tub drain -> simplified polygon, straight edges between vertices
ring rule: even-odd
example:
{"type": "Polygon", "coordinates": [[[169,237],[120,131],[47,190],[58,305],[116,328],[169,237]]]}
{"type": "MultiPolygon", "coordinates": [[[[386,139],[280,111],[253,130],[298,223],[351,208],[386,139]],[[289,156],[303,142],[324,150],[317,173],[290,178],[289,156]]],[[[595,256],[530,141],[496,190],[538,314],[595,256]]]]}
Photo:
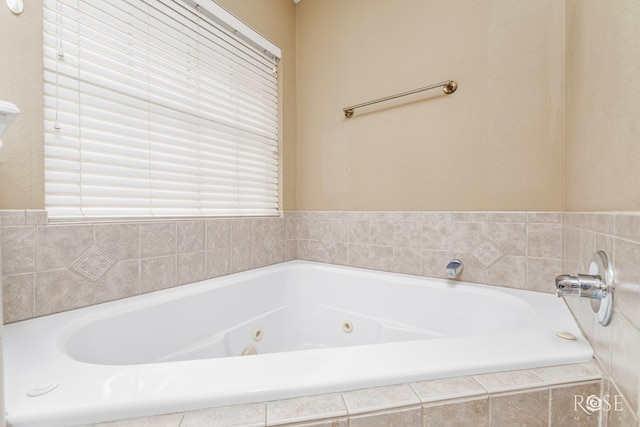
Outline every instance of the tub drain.
{"type": "Polygon", "coordinates": [[[344,321],[342,325],[343,331],[346,333],[351,333],[353,330],[353,324],[349,321],[344,321]]]}
{"type": "Polygon", "coordinates": [[[258,329],[255,329],[252,336],[253,336],[254,341],[259,341],[261,340],[263,336],[263,332],[261,328],[256,328],[258,329]]]}
{"type": "Polygon", "coordinates": [[[242,356],[255,355],[257,354],[257,350],[256,348],[252,346],[249,346],[245,348],[242,353],[242,356]]]}

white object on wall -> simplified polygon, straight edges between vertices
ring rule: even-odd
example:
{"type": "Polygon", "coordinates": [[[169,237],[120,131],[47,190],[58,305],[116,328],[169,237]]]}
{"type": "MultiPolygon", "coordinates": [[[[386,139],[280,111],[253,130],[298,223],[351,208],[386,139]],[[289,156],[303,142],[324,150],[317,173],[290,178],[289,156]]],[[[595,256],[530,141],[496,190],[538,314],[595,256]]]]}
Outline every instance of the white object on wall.
{"type": "Polygon", "coordinates": [[[0,147],[2,147],[2,143],[1,138],[5,131],[13,121],[20,111],[15,105],[9,102],[0,100],[0,147]]]}
{"type": "Polygon", "coordinates": [[[20,14],[23,12],[24,8],[23,0],[6,0],[7,7],[11,10],[12,13],[16,14],[20,14]]]}

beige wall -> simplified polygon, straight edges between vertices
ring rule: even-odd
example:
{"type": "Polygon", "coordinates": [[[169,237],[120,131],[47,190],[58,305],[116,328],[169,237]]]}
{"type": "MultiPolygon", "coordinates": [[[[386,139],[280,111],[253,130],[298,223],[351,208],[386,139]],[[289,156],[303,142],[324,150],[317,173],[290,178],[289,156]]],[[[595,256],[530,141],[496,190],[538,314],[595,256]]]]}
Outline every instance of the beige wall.
{"type": "MultiPolygon", "coordinates": [[[[640,82],[634,74],[640,67],[640,5],[632,0],[608,2],[567,0],[566,111],[564,115],[564,2],[495,0],[479,2],[352,0],[306,0],[296,6],[289,0],[220,0],[221,4],[283,48],[283,61],[280,67],[283,105],[283,208],[290,210],[376,210],[563,210],[639,210],[640,194],[636,188],[640,178],[637,118],[640,114],[640,82]],[[436,91],[357,111],[353,119],[343,119],[342,107],[450,78],[458,80],[461,88],[449,97],[436,91]],[[565,161],[564,117],[566,121],[566,166],[565,161]]],[[[0,39],[12,41],[0,43],[0,99],[12,101],[23,111],[4,138],[5,146],[0,152],[0,208],[43,208],[44,201],[42,106],[41,9],[27,2],[24,14],[15,16],[6,7],[0,7],[0,39]]]]}
{"type": "Polygon", "coordinates": [[[468,2],[409,0],[394,2],[385,0],[309,0],[297,5],[298,115],[298,210],[561,210],[563,206],[563,149],[564,1],[497,0],[468,2]],[[343,107],[448,79],[458,80],[458,92],[446,97],[437,91],[356,111],[354,118],[344,119],[343,107]]]}
{"type": "Polygon", "coordinates": [[[43,142],[44,138],[43,121],[42,23],[42,9],[39,2],[26,2],[24,12],[20,15],[14,15],[4,4],[0,5],[0,65],[0,99],[12,102],[20,108],[21,113],[3,137],[4,147],[0,149],[0,209],[21,208],[43,208],[44,202],[43,142]]]}
{"type": "Polygon", "coordinates": [[[638,74],[640,67],[640,2],[635,0],[597,1],[567,0],[567,62],[566,113],[566,210],[640,210],[640,116],[640,81],[638,74]]]}
{"type": "MultiPolygon", "coordinates": [[[[42,11],[39,2],[26,2],[23,14],[14,16],[3,4],[0,11],[0,58],[0,99],[13,102],[21,109],[21,113],[3,139],[5,146],[0,152],[0,209],[44,208],[44,198],[42,60],[42,11]]],[[[218,2],[282,48],[283,55],[280,70],[282,105],[282,124],[281,131],[283,167],[282,179],[283,209],[295,209],[296,161],[295,141],[296,137],[296,100],[295,4],[290,0],[225,0],[218,2]]]]}

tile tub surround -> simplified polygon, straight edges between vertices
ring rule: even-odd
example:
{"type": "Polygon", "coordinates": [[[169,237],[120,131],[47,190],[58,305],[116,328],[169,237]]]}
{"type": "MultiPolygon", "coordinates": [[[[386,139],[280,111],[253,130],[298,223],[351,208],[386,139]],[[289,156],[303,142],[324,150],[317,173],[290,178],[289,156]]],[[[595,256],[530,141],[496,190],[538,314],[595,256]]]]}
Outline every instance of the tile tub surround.
{"type": "MultiPolygon", "coordinates": [[[[208,409],[98,424],[92,427],[137,427],[150,426],[177,427],[237,427],[286,426],[325,427],[377,427],[400,426],[404,427],[457,426],[510,426],[518,425],[541,426],[599,426],[600,412],[588,413],[575,406],[575,397],[601,396],[606,390],[603,385],[601,373],[595,363],[582,364],[426,381],[268,402],[208,409]]],[[[624,419],[626,408],[615,414],[615,420],[624,419]]]]}
{"type": "MultiPolygon", "coordinates": [[[[587,303],[576,298],[566,299],[603,365],[605,394],[624,396],[625,416],[609,419],[609,425],[634,425],[638,423],[640,369],[635,362],[640,354],[640,319],[636,308],[640,298],[640,213],[480,212],[287,212],[280,218],[79,223],[71,225],[48,224],[45,211],[1,210],[0,215],[0,239],[5,323],[47,314],[50,309],[60,311],[149,291],[159,287],[187,283],[203,275],[210,277],[291,259],[304,259],[438,277],[444,276],[444,267],[451,258],[459,256],[465,263],[464,280],[552,292],[554,279],[557,274],[583,272],[595,249],[606,249],[613,258],[618,277],[615,311],[611,325],[606,328],[594,323],[587,303]],[[79,271],[72,266],[89,251],[97,253],[98,261],[91,263],[97,270],[79,271]],[[54,279],[59,277],[69,280],[59,290],[54,279]],[[150,280],[152,274],[169,276],[170,280],[150,280]],[[100,277],[100,266],[110,263],[114,261],[100,277]],[[103,260],[93,246],[108,255],[103,260]],[[501,268],[511,262],[518,268],[501,268]],[[517,279],[504,281],[510,274],[517,279]]],[[[460,406],[465,410],[477,410],[476,402],[460,406]]],[[[338,416],[336,425],[348,425],[338,416]]]]}
{"type": "Polygon", "coordinates": [[[459,280],[546,292],[554,292],[554,279],[561,267],[562,247],[562,214],[557,212],[298,212],[289,213],[297,222],[297,257],[301,259],[417,275],[446,278],[446,265],[453,257],[462,260],[465,266],[459,280]]]}
{"type": "Polygon", "coordinates": [[[553,292],[553,280],[561,269],[562,241],[562,213],[552,212],[287,212],[277,218],[202,219],[107,222],[48,223],[45,210],[1,210],[0,215],[0,242],[5,248],[2,273],[4,286],[4,322],[8,323],[179,285],[293,259],[300,259],[434,277],[444,277],[446,264],[454,257],[465,262],[460,280],[547,292],[553,292]]]}
{"type": "Polygon", "coordinates": [[[640,212],[610,212],[578,213],[566,212],[564,216],[564,227],[563,236],[564,242],[563,273],[571,274],[586,273],[593,253],[597,250],[604,249],[612,259],[616,277],[614,300],[614,311],[611,323],[604,327],[594,320],[589,302],[575,297],[564,297],[570,308],[591,344],[602,365],[604,374],[612,393],[621,393],[625,399],[629,424],[618,423],[614,420],[609,421],[609,425],[637,425],[640,415],[640,367],[638,362],[640,354],[640,212]]]}
{"type": "Polygon", "coordinates": [[[69,224],[47,222],[46,211],[2,210],[0,214],[0,243],[3,248],[2,270],[4,322],[8,323],[63,311],[180,285],[289,260],[296,258],[296,237],[287,232],[287,221],[284,216],[272,218],[201,219],[107,222],[84,222],[69,224]]]}

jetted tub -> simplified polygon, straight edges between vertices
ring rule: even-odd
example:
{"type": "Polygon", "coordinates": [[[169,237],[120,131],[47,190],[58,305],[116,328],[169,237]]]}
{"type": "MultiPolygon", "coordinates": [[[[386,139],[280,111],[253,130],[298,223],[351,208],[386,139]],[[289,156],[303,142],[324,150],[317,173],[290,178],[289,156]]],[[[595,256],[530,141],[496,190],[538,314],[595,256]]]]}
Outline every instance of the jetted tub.
{"type": "Polygon", "coordinates": [[[234,404],[272,400],[422,380],[591,361],[592,350],[575,323],[563,300],[547,294],[299,261],[293,261],[189,285],[8,325],[4,331],[6,417],[11,426],[67,426],[234,404]],[[555,334],[566,330],[578,338],[574,341],[562,339],[555,334]]]}

